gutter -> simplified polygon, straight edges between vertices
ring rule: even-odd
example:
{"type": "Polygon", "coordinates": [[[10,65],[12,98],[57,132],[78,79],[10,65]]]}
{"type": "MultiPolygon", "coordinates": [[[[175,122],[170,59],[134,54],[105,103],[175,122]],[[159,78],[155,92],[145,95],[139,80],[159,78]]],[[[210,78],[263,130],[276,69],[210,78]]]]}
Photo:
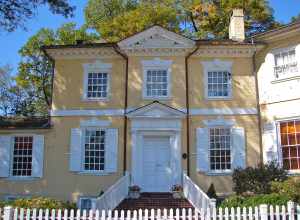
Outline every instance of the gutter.
{"type": "Polygon", "coordinates": [[[262,165],[263,161],[263,151],[262,134],[262,124],[261,113],[260,102],[260,98],[258,84],[257,70],[256,57],[257,52],[256,47],[253,55],[252,57],[253,71],[253,72],[255,79],[256,94],[257,106],[257,114],[258,122],[259,132],[259,136],[260,154],[260,162],[262,165]]]}
{"type": "Polygon", "coordinates": [[[117,46],[113,46],[114,50],[124,59],[126,63],[125,74],[125,90],[124,111],[124,119],[123,124],[124,122],[124,128],[123,132],[124,138],[123,142],[124,146],[123,153],[123,174],[125,177],[127,170],[127,120],[127,116],[128,98],[128,57],[125,53],[121,52],[120,48],[117,46]]]}
{"type": "Polygon", "coordinates": [[[194,50],[189,53],[185,58],[185,71],[186,89],[186,110],[187,108],[186,117],[186,123],[187,129],[186,127],[187,134],[186,132],[187,138],[187,176],[190,176],[190,123],[189,106],[189,82],[188,71],[189,73],[188,64],[188,59],[198,50],[200,46],[197,46],[194,50]]]}

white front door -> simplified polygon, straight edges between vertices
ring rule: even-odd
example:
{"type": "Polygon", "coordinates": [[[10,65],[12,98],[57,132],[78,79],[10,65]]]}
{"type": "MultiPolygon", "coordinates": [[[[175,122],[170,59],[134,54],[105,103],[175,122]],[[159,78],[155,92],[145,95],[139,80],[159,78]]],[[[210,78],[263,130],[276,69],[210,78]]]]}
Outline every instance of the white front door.
{"type": "Polygon", "coordinates": [[[170,157],[171,159],[170,150],[170,136],[144,136],[143,139],[143,147],[142,145],[143,151],[143,182],[142,191],[147,192],[169,192],[171,185],[171,176],[170,157]]]}

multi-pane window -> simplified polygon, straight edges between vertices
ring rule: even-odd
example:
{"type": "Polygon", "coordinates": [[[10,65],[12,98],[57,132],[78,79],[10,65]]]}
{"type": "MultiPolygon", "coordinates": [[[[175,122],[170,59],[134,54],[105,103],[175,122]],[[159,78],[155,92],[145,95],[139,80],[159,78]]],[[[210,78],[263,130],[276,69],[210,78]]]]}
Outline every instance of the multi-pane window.
{"type": "Polygon", "coordinates": [[[284,122],[280,122],[280,135],[281,141],[282,157],[283,167],[288,170],[295,170],[300,169],[300,120],[292,120],[290,121],[284,122]]]}
{"type": "Polygon", "coordinates": [[[275,66],[274,70],[275,74],[275,78],[280,78],[286,76],[284,75],[289,75],[299,71],[298,70],[296,57],[296,53],[295,49],[290,49],[292,50],[285,51],[275,54],[275,66]]]}
{"type": "Polygon", "coordinates": [[[147,70],[146,75],[146,96],[149,97],[167,97],[168,95],[168,75],[167,70],[147,70]]]}
{"type": "Polygon", "coordinates": [[[31,176],[32,174],[32,159],[33,141],[33,137],[31,136],[18,136],[14,137],[13,157],[12,166],[12,175],[15,176],[31,176]]]}
{"type": "Polygon", "coordinates": [[[105,98],[107,97],[108,89],[108,73],[88,73],[88,77],[87,94],[87,98],[95,99],[98,98],[105,98]]]}
{"type": "Polygon", "coordinates": [[[92,209],[92,199],[88,198],[80,198],[80,209],[83,210],[88,210],[92,209]]]}
{"type": "Polygon", "coordinates": [[[231,129],[229,128],[210,128],[209,131],[209,149],[210,169],[213,171],[219,171],[230,170],[231,168],[231,129]]]}
{"type": "Polygon", "coordinates": [[[101,129],[86,129],[85,132],[85,137],[84,158],[84,169],[87,171],[103,171],[105,167],[104,165],[105,159],[105,130],[101,129]]]}
{"type": "Polygon", "coordinates": [[[210,71],[206,74],[208,74],[208,80],[207,95],[212,98],[215,97],[229,97],[230,95],[230,73],[227,71],[210,71]]]}

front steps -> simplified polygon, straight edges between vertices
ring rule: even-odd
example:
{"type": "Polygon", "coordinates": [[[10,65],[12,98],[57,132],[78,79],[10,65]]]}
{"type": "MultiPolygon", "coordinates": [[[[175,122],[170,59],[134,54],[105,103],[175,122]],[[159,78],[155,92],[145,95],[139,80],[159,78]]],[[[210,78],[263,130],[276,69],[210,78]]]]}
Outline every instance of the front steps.
{"type": "Polygon", "coordinates": [[[184,208],[188,209],[189,208],[194,208],[189,202],[187,199],[183,198],[178,199],[174,199],[171,193],[142,193],[139,199],[135,199],[127,198],[122,201],[115,209],[116,210],[130,210],[149,209],[147,210],[154,209],[175,209],[180,208],[178,209],[184,208]]]}

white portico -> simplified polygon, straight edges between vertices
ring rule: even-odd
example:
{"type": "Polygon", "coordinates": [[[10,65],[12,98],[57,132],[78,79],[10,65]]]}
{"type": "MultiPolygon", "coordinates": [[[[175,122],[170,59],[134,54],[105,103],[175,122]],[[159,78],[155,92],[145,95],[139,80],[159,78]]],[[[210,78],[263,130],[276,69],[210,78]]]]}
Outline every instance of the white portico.
{"type": "Polygon", "coordinates": [[[185,113],[158,102],[153,102],[153,103],[137,109],[128,113],[128,116],[131,120],[132,153],[132,165],[131,169],[132,179],[132,185],[136,185],[140,186],[143,192],[169,192],[173,184],[181,184],[182,171],[181,152],[181,128],[182,120],[185,116],[185,113]]]}

